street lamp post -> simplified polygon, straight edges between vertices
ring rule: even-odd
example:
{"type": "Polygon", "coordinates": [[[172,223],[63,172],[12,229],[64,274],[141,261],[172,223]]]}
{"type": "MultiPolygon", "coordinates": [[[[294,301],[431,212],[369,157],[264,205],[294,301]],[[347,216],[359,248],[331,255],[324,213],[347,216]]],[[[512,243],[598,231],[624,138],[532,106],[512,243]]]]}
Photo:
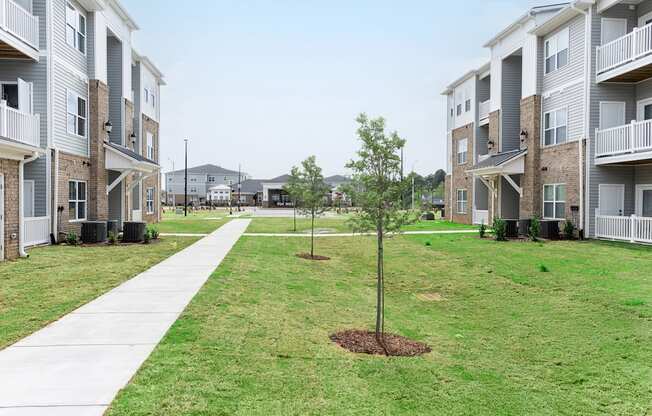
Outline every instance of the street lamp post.
{"type": "Polygon", "coordinates": [[[172,184],[170,184],[168,192],[172,196],[173,208],[176,212],[176,200],[173,188],[176,177],[175,170],[175,165],[174,161],[170,158],[168,158],[170,161],[172,165],[172,184]]]}
{"type": "Polygon", "coordinates": [[[185,158],[184,179],[184,216],[188,217],[187,216],[188,202],[188,177],[187,172],[188,150],[187,152],[188,146],[188,139],[184,139],[185,143],[185,158]]]}

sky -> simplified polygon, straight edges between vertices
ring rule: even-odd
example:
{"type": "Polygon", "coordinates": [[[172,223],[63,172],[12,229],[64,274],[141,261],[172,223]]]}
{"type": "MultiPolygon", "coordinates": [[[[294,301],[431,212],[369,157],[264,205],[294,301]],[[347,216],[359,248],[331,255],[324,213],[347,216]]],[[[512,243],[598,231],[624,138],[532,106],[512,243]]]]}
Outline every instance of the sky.
{"type": "Polygon", "coordinates": [[[314,155],[326,175],[349,173],[343,168],[359,148],[355,119],[360,112],[386,119],[388,128],[407,140],[405,155],[405,168],[426,175],[446,166],[445,98],[440,95],[447,85],[469,70],[480,66],[489,60],[489,51],[481,47],[485,42],[526,12],[529,6],[554,3],[548,0],[465,0],[449,2],[438,0],[192,0],[193,7],[181,7],[179,0],[123,0],[123,4],[141,28],[134,36],[134,43],[139,52],[150,57],[165,75],[166,84],[161,93],[161,163],[163,171],[183,168],[184,138],[189,138],[188,166],[210,163],[237,170],[238,166],[255,178],[270,178],[284,174],[308,156],[314,155]]]}

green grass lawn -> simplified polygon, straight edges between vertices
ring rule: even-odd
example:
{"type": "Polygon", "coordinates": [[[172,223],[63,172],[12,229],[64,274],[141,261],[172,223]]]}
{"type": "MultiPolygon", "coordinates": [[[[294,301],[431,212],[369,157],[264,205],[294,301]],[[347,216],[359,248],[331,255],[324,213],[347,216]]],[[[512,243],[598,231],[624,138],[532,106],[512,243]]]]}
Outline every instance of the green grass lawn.
{"type": "Polygon", "coordinates": [[[6,347],[99,296],[196,241],[194,238],[163,238],[158,242],[147,245],[87,247],[51,246],[30,250],[30,258],[11,262],[0,263],[0,349],[6,347]]]}
{"type": "Polygon", "coordinates": [[[594,242],[502,243],[461,235],[401,236],[387,241],[386,305],[388,330],[429,344],[434,352],[419,358],[388,358],[353,355],[332,344],[327,336],[337,330],[372,327],[374,316],[374,240],[364,237],[319,240],[317,252],[334,258],[329,262],[310,262],[293,256],[306,248],[304,240],[242,238],[113,405],[108,415],[517,415],[649,415],[652,407],[652,249],[594,242]],[[420,294],[441,294],[443,301],[425,301],[420,294]]]}
{"type": "MultiPolygon", "coordinates": [[[[276,233],[294,233],[293,222],[293,218],[254,218],[247,230],[248,233],[259,233],[263,234],[276,233]]],[[[421,221],[404,227],[403,231],[438,231],[475,229],[478,227],[454,223],[446,221],[421,221]]],[[[316,219],[315,228],[321,233],[352,233],[351,229],[346,221],[346,217],[331,218],[327,217],[321,217],[316,219]]],[[[306,218],[297,218],[297,233],[307,234],[310,233],[311,223],[310,219],[306,218]]]]}
{"type": "Polygon", "coordinates": [[[201,211],[189,212],[187,217],[182,214],[177,214],[171,211],[166,211],[163,216],[162,221],[156,226],[161,233],[203,234],[211,233],[229,221],[228,214],[228,210],[219,209],[211,211],[201,211]]]}

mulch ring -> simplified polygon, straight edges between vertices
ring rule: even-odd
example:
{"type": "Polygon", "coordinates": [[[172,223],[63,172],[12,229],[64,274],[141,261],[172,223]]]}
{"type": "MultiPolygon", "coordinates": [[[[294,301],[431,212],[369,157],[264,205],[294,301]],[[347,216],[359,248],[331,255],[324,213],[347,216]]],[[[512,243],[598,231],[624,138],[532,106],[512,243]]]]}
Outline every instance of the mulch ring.
{"type": "Polygon", "coordinates": [[[297,256],[297,257],[308,260],[317,261],[326,261],[331,260],[329,257],[316,255],[312,256],[308,253],[300,253],[295,255],[297,256]]]}
{"type": "Polygon", "coordinates": [[[348,330],[330,335],[330,339],[341,347],[352,352],[357,353],[373,355],[384,355],[398,357],[413,357],[423,355],[432,351],[428,345],[408,339],[399,335],[389,334],[385,334],[384,340],[387,351],[377,342],[375,333],[373,332],[358,330],[348,330]]]}

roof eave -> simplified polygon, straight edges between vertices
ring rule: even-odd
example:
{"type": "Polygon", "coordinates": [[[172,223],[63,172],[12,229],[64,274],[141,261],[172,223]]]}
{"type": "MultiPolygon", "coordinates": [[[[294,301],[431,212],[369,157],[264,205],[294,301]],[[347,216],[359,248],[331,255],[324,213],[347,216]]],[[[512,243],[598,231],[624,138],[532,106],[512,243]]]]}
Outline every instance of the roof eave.
{"type": "Polygon", "coordinates": [[[539,36],[544,36],[549,34],[557,29],[561,26],[584,12],[593,5],[593,0],[579,0],[574,2],[570,5],[562,9],[556,14],[541,25],[532,29],[529,33],[539,36]]]}

